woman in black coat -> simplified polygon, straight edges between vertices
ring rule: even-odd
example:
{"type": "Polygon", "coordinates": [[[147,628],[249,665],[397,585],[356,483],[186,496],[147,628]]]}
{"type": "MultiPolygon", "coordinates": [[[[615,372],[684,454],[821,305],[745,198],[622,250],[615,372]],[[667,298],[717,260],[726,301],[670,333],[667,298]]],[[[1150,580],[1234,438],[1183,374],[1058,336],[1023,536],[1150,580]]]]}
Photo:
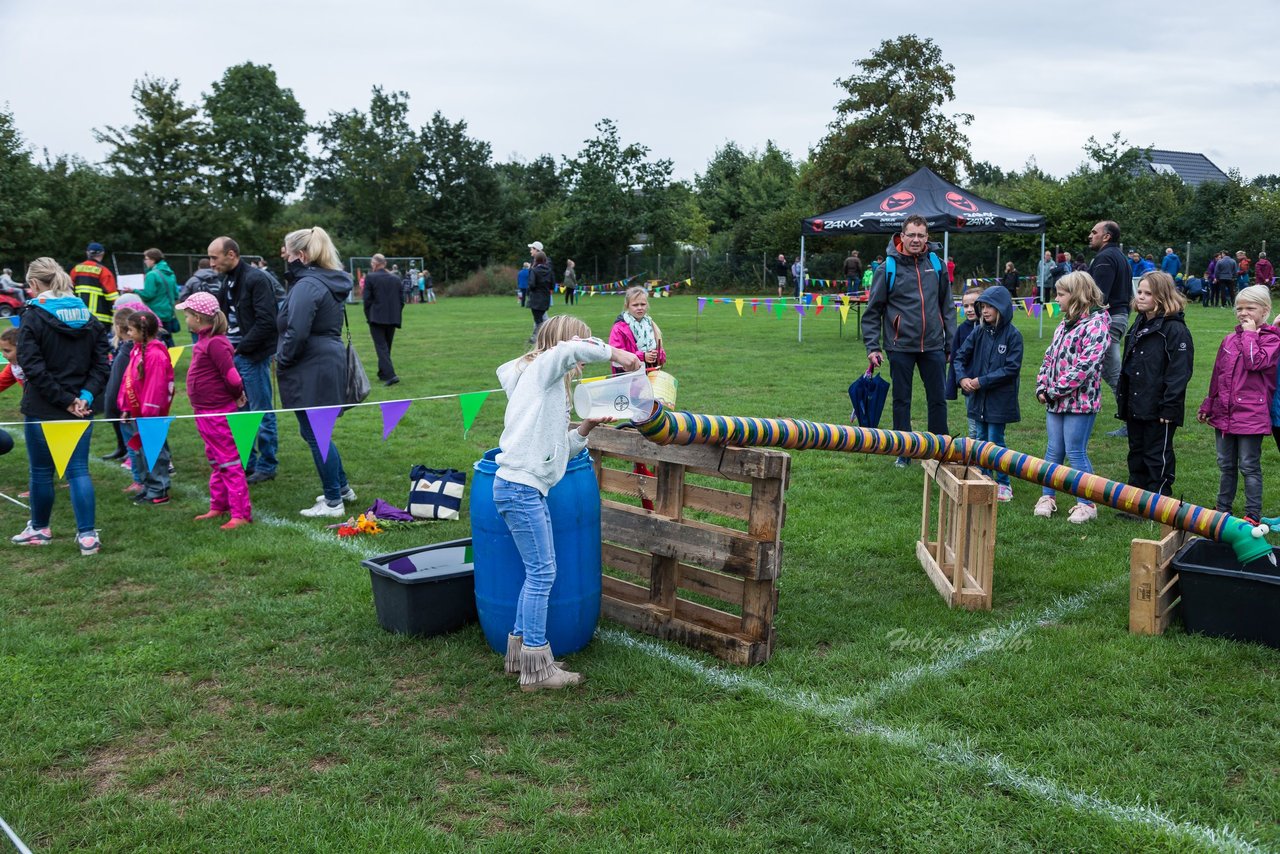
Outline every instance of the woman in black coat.
{"type": "MultiPolygon", "coordinates": [[[[284,242],[289,289],[278,314],[277,377],[282,405],[286,408],[334,407],[344,405],[346,355],[342,337],[346,300],[352,289],[352,278],[342,269],[335,247],[325,230],[317,227],[289,232],[284,242]]],[[[309,444],[324,492],[313,506],[299,511],[303,516],[340,518],[346,516],[345,501],[355,501],[336,445],[330,443],[323,453],[306,412],[297,411],[300,436],[309,444]]]]}
{"type": "MultiPolygon", "coordinates": [[[[62,421],[90,421],[93,402],[103,393],[109,374],[107,331],[75,294],[70,278],[52,258],[42,257],[29,264],[26,278],[35,295],[23,310],[17,345],[17,360],[26,377],[20,409],[26,418],[24,430],[29,459],[31,516],[25,531],[10,540],[17,545],[40,546],[51,542],[50,520],[55,494],[56,468],[43,422],[62,428],[62,421]]],[[[95,494],[87,466],[92,425],[87,422],[64,468],[77,527],[77,544],[82,555],[97,554],[101,541],[95,526],[95,494]]]]}
{"type": "Polygon", "coordinates": [[[534,323],[533,332],[529,339],[531,343],[536,336],[538,329],[544,321],[545,313],[550,308],[551,293],[555,286],[554,273],[544,252],[538,251],[533,256],[534,262],[530,272],[525,304],[531,311],[534,323]]]}
{"type": "Polygon", "coordinates": [[[1011,297],[1016,297],[1019,277],[1018,273],[1012,261],[1006,263],[1004,272],[1001,279],[1001,284],[1008,290],[1011,297]]]}

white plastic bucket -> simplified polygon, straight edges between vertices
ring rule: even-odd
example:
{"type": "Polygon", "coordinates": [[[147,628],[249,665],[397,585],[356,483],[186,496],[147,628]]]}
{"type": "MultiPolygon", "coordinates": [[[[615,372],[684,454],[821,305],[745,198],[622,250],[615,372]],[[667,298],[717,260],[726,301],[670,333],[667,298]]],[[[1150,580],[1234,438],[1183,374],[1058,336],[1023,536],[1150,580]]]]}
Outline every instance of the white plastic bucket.
{"type": "Polygon", "coordinates": [[[583,380],[577,383],[573,395],[574,408],[580,419],[610,417],[622,420],[643,420],[651,417],[654,401],[653,388],[643,368],[636,371],[607,377],[583,380]]]}

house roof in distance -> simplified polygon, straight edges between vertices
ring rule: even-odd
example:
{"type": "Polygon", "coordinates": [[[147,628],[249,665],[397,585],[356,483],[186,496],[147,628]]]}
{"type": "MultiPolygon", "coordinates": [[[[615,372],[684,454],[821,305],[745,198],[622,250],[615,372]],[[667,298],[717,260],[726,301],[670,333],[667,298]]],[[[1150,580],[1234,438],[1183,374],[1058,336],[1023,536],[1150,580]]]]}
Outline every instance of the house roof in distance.
{"type": "Polygon", "coordinates": [[[1203,154],[1191,152],[1151,149],[1148,156],[1134,170],[1134,174],[1140,174],[1144,168],[1159,174],[1174,174],[1189,186],[1195,187],[1208,182],[1228,182],[1228,176],[1203,154]]]}

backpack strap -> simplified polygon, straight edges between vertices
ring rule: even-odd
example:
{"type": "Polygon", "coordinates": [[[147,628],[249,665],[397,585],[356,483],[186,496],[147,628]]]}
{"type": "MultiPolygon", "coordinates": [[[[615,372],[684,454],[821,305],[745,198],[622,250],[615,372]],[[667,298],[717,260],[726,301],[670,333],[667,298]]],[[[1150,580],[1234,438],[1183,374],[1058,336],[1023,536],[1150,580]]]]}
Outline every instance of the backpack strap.
{"type": "MultiPolygon", "coordinates": [[[[896,261],[892,255],[887,255],[885,261],[887,293],[891,293],[893,288],[896,272],[896,261]]],[[[939,282],[941,281],[942,269],[942,264],[936,253],[931,251],[929,255],[930,262],[939,277],[939,282]]]]}

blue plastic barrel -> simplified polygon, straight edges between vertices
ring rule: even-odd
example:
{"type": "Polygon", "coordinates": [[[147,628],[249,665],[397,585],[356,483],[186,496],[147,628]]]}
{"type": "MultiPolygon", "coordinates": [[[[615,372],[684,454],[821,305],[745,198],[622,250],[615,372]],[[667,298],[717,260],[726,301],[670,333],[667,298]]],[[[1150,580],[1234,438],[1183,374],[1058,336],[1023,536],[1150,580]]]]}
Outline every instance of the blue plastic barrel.
{"type": "MultiPolygon", "coordinates": [[[[599,489],[589,454],[585,450],[568,463],[565,476],[548,494],[557,572],[549,600],[547,638],[555,655],[571,654],[587,646],[595,632],[601,608],[601,542],[599,489]]],[[[505,654],[507,637],[514,624],[517,603],[524,576],[524,566],[508,528],[492,503],[499,449],[491,449],[475,464],[470,507],[477,611],[486,640],[495,651],[505,654]]]]}

